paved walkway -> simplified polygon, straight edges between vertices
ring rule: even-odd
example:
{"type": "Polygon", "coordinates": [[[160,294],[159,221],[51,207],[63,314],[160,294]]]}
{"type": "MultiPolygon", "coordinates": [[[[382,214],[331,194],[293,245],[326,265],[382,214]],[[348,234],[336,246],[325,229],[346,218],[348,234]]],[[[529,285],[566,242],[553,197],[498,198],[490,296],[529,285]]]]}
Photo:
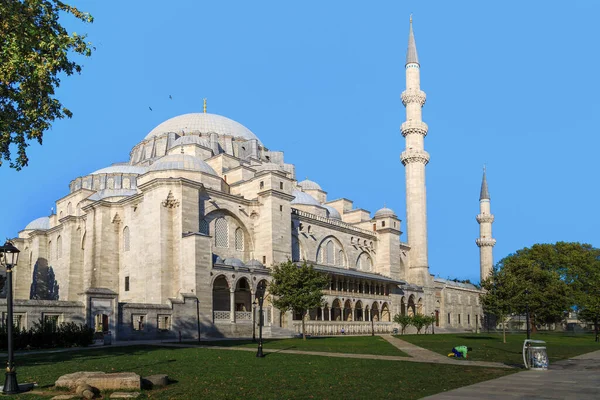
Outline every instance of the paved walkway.
{"type": "Polygon", "coordinates": [[[551,364],[548,371],[526,371],[431,396],[424,398],[430,400],[486,399],[537,399],[596,400],[600,399],[600,350],[551,364]]]}

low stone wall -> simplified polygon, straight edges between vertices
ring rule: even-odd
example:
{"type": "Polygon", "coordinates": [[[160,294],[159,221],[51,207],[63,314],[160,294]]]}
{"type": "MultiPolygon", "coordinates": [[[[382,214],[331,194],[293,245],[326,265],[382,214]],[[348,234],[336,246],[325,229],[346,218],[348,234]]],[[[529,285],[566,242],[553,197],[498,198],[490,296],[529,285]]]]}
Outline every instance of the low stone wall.
{"type": "MultiPolygon", "coordinates": [[[[15,319],[21,316],[21,327],[25,329],[32,328],[34,324],[45,318],[45,316],[58,316],[58,323],[73,322],[79,324],[85,324],[85,307],[83,303],[74,301],[33,300],[14,300],[13,305],[13,310],[15,319]]],[[[0,310],[2,310],[2,324],[5,324],[6,316],[7,303],[6,299],[0,299],[0,310]]]]}

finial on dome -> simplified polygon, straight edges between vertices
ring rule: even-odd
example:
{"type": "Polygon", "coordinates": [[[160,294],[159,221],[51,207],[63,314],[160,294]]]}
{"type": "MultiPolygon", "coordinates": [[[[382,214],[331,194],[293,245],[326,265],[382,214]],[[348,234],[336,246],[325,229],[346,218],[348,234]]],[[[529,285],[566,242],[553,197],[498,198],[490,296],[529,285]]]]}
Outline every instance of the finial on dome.
{"type": "Polygon", "coordinates": [[[207,100],[205,97],[203,100],[203,111],[206,115],[207,111],[207,100]]]}

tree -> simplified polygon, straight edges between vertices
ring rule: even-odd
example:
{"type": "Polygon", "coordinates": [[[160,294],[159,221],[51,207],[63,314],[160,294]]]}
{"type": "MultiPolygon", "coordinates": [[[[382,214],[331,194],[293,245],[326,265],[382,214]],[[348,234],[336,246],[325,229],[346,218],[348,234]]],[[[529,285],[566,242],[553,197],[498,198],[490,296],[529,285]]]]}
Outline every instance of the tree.
{"type": "Polygon", "coordinates": [[[417,330],[417,334],[419,334],[422,329],[426,324],[427,320],[428,317],[424,316],[421,314],[416,314],[410,318],[412,318],[412,324],[417,330]]]}
{"type": "Polygon", "coordinates": [[[59,15],[69,14],[86,23],[94,22],[92,16],[58,0],[1,0],[0,5],[0,166],[3,159],[10,162],[10,167],[19,170],[28,164],[26,149],[30,140],[37,140],[41,145],[44,131],[50,128],[54,120],[72,116],[71,112],[55,97],[55,89],[60,87],[60,74],[70,75],[81,72],[81,66],[69,58],[74,54],[90,56],[93,49],[90,43],[85,41],[87,35],[69,34],[59,22],[59,15]],[[11,154],[11,144],[16,146],[17,156],[13,158],[11,154]]]}
{"type": "Polygon", "coordinates": [[[503,343],[506,343],[506,326],[505,322],[507,317],[512,311],[512,303],[518,291],[515,280],[515,276],[507,272],[507,270],[500,269],[499,265],[496,265],[491,276],[481,282],[481,286],[485,293],[481,295],[481,302],[485,313],[489,315],[494,315],[497,321],[501,320],[503,329],[503,343]]]}
{"type": "Polygon", "coordinates": [[[394,322],[399,324],[401,328],[401,334],[404,334],[406,327],[411,325],[412,323],[412,317],[407,315],[396,314],[393,320],[394,322]]]}
{"type": "Polygon", "coordinates": [[[304,340],[306,339],[305,326],[305,318],[308,310],[322,306],[323,302],[323,297],[322,290],[326,288],[329,283],[327,276],[315,270],[312,265],[308,265],[305,260],[302,265],[298,266],[293,262],[289,260],[288,261],[275,266],[272,272],[272,281],[269,288],[270,293],[274,296],[273,303],[281,312],[286,312],[289,310],[293,310],[302,314],[302,335],[304,340]]]}
{"type": "Polygon", "coordinates": [[[428,329],[435,321],[436,320],[434,316],[423,316],[424,321],[425,333],[426,333],[428,329]]]}
{"type": "Polygon", "coordinates": [[[600,249],[594,248],[588,244],[581,244],[557,243],[557,244],[571,249],[570,253],[572,256],[568,265],[564,272],[564,276],[571,289],[573,306],[577,309],[579,318],[594,325],[595,335],[595,340],[599,342],[600,300],[600,249]]]}

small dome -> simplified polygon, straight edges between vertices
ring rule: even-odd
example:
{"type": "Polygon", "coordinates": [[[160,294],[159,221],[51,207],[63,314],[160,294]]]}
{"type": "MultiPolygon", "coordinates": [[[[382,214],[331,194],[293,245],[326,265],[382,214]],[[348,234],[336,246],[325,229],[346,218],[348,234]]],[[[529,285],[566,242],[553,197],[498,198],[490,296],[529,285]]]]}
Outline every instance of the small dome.
{"type": "Polygon", "coordinates": [[[210,148],[210,145],[207,139],[196,135],[186,135],[181,137],[174,141],[172,147],[175,147],[181,145],[196,144],[205,147],[210,148]]]}
{"type": "Polygon", "coordinates": [[[185,133],[209,133],[213,132],[219,135],[226,135],[245,140],[255,139],[260,143],[256,135],[243,125],[233,120],[219,115],[206,113],[190,113],[177,116],[161,123],[150,132],[145,138],[146,140],[167,133],[174,133],[178,134],[185,133]]]}
{"type": "Polygon", "coordinates": [[[375,218],[388,217],[392,217],[396,218],[397,217],[395,213],[392,209],[385,207],[383,208],[382,208],[375,213],[375,218]]]}
{"type": "Polygon", "coordinates": [[[334,207],[327,205],[323,205],[324,208],[326,208],[328,216],[328,218],[340,220],[342,219],[340,214],[334,207]]]}
{"type": "Polygon", "coordinates": [[[89,200],[96,201],[112,197],[126,197],[131,196],[137,194],[137,190],[133,189],[106,189],[97,192],[88,197],[89,200]]]}
{"type": "Polygon", "coordinates": [[[322,206],[316,199],[307,193],[301,192],[303,191],[294,190],[293,189],[292,194],[295,198],[291,201],[291,204],[310,205],[322,206]]]}
{"type": "Polygon", "coordinates": [[[46,230],[50,229],[50,222],[49,217],[45,216],[47,217],[41,217],[34,220],[29,223],[25,228],[25,230],[46,230]]]}
{"type": "Polygon", "coordinates": [[[264,268],[263,264],[257,260],[256,259],[252,259],[246,264],[248,267],[259,268],[264,268]]]}
{"type": "Polygon", "coordinates": [[[220,256],[217,255],[213,253],[213,264],[223,264],[223,261],[220,256]]]}
{"type": "Polygon", "coordinates": [[[298,183],[298,187],[299,186],[304,190],[322,190],[322,188],[316,182],[306,179],[298,183]]]}
{"type": "Polygon", "coordinates": [[[133,166],[126,164],[114,164],[110,166],[103,168],[91,173],[90,175],[102,174],[117,173],[121,173],[136,174],[140,175],[147,172],[147,168],[140,166],[133,166]]]}
{"type": "Polygon", "coordinates": [[[216,176],[217,174],[212,167],[202,160],[200,158],[185,154],[179,154],[173,154],[167,155],[159,159],[149,167],[148,171],[178,170],[183,170],[201,172],[216,176]]]}
{"type": "Polygon", "coordinates": [[[235,258],[226,258],[223,262],[224,265],[232,266],[237,267],[241,267],[245,266],[243,262],[239,259],[235,258]]]}

